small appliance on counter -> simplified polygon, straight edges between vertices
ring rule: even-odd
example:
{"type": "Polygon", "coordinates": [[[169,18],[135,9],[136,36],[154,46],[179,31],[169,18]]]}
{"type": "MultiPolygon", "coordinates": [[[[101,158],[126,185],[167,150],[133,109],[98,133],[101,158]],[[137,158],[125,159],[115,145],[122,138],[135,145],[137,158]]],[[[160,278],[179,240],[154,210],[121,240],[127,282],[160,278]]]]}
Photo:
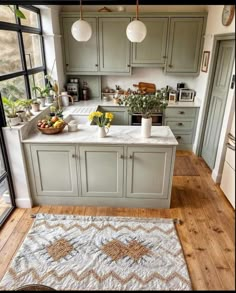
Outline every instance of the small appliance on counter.
{"type": "Polygon", "coordinates": [[[70,80],[74,82],[67,83],[66,87],[68,95],[72,96],[74,101],[77,102],[80,100],[79,89],[79,84],[78,79],[73,79],[75,80],[70,80]]]}

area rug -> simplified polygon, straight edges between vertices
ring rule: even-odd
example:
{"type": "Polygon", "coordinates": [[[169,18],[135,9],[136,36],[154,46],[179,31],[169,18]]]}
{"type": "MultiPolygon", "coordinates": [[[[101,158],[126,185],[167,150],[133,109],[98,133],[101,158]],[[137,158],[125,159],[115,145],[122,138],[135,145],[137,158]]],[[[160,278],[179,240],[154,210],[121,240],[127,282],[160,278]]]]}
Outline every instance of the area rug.
{"type": "Polygon", "coordinates": [[[188,156],[176,156],[174,170],[174,176],[200,176],[198,172],[188,156]]]}
{"type": "Polygon", "coordinates": [[[187,290],[191,290],[191,284],[185,260],[175,227],[174,219],[135,218],[125,217],[112,217],[61,215],[37,214],[32,226],[21,246],[14,258],[0,284],[0,290],[13,290],[29,284],[38,284],[45,285],[57,290],[187,290]]]}

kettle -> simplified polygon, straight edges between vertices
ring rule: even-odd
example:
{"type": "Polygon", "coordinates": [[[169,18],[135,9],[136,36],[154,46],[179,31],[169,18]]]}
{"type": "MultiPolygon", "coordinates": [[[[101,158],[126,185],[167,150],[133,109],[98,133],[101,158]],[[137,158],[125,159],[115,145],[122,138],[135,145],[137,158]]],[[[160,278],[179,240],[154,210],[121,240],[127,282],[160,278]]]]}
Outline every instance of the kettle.
{"type": "Polygon", "coordinates": [[[61,97],[62,106],[65,107],[69,106],[69,97],[71,100],[72,105],[74,101],[73,102],[73,97],[66,92],[61,92],[61,95],[59,95],[59,99],[61,97]]]}

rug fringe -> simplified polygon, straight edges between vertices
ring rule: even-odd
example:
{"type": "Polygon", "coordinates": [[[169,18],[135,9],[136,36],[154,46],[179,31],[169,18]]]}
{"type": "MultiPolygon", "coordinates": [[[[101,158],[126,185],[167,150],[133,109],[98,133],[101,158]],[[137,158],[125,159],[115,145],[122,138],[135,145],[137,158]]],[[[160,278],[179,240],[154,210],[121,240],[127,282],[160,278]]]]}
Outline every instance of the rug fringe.
{"type": "Polygon", "coordinates": [[[184,222],[180,219],[176,218],[174,219],[174,223],[182,225],[183,223],[184,222]]]}

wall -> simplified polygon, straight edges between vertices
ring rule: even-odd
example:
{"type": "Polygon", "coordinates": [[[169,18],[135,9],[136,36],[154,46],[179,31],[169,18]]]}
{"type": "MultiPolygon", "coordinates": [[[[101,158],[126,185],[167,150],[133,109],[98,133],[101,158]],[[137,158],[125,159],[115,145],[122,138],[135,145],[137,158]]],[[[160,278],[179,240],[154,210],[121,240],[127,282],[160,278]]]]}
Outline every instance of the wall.
{"type": "MultiPolygon", "coordinates": [[[[214,35],[231,33],[235,33],[235,17],[230,25],[226,27],[222,25],[221,20],[223,5],[208,5],[208,16],[206,30],[204,46],[204,50],[212,52],[213,46],[214,35]]],[[[212,177],[215,182],[220,182],[222,173],[223,163],[225,156],[225,152],[226,150],[225,145],[225,141],[228,128],[231,121],[232,111],[233,107],[234,94],[234,90],[229,90],[227,101],[222,129],[219,142],[219,146],[216,159],[215,166],[212,173],[212,177]]],[[[209,74],[213,59],[212,58],[212,54],[210,54],[209,69],[207,73],[201,71],[200,74],[196,79],[195,85],[197,89],[198,93],[198,97],[202,100],[197,128],[196,134],[196,138],[194,146],[194,151],[196,151],[197,141],[199,137],[199,133],[200,129],[203,111],[204,107],[203,106],[206,101],[206,97],[208,89],[209,74]]]]}

